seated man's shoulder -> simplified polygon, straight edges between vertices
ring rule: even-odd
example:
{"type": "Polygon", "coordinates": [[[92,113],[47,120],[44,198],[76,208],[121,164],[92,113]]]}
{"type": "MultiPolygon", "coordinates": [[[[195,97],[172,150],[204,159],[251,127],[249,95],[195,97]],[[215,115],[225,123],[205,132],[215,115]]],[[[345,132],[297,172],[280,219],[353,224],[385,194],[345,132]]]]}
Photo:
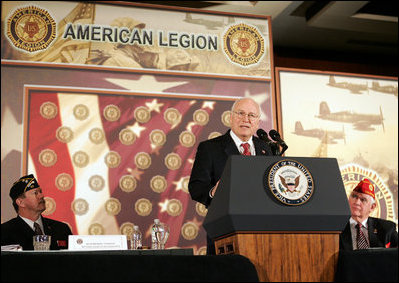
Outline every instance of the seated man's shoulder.
{"type": "Polygon", "coordinates": [[[389,228],[395,228],[396,230],[396,225],[393,221],[379,218],[371,217],[369,218],[376,223],[377,223],[382,226],[389,228]]]}

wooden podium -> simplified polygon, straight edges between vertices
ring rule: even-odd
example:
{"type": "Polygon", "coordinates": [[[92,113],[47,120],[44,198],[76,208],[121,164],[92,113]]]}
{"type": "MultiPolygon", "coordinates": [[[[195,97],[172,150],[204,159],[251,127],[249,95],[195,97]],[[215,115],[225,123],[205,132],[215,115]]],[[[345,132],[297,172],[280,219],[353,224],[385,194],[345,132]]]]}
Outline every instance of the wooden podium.
{"type": "Polygon", "coordinates": [[[265,282],[333,282],[337,265],[339,248],[339,235],[344,228],[350,216],[350,212],[344,187],[336,159],[330,158],[271,157],[261,156],[231,156],[226,165],[219,187],[211,204],[208,208],[208,213],[203,224],[208,234],[215,242],[216,254],[240,254],[250,259],[257,269],[259,280],[265,282]],[[310,199],[302,205],[290,206],[280,202],[274,197],[267,186],[265,179],[271,166],[284,159],[295,160],[304,165],[312,174],[314,186],[314,192],[310,199]],[[244,180],[243,176],[251,176],[244,180]]]}

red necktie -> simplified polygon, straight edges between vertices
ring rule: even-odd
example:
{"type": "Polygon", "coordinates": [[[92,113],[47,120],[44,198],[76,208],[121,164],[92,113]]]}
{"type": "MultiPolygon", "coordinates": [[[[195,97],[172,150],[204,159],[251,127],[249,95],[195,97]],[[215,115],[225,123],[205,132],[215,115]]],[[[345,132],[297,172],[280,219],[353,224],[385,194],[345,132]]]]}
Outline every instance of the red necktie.
{"type": "Polygon", "coordinates": [[[244,149],[243,153],[241,154],[246,155],[251,155],[251,153],[249,149],[250,146],[249,143],[242,143],[241,145],[244,149]]]}
{"type": "Polygon", "coordinates": [[[362,224],[359,223],[355,226],[357,230],[356,240],[357,242],[357,248],[360,249],[368,249],[369,247],[369,245],[365,236],[361,228],[362,228],[362,224]]]}

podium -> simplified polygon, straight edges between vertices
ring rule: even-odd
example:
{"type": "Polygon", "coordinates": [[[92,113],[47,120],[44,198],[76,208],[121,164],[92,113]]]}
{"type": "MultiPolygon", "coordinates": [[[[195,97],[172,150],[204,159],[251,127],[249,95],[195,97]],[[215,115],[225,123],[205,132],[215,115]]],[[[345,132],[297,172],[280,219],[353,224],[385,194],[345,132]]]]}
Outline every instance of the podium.
{"type": "Polygon", "coordinates": [[[350,211],[344,186],[336,158],[319,158],[264,156],[229,156],[216,193],[203,223],[204,227],[208,234],[215,242],[216,254],[239,254],[249,258],[256,267],[260,281],[306,282],[317,281],[333,281],[337,264],[339,248],[339,236],[350,217],[350,211]],[[297,174],[294,166],[282,166],[286,164],[294,164],[307,174],[306,178],[311,184],[306,200],[301,203],[292,202],[288,204],[274,194],[285,189],[284,178],[294,178],[297,174]],[[271,182],[271,177],[274,173],[283,181],[283,185],[270,186],[271,182]]]}

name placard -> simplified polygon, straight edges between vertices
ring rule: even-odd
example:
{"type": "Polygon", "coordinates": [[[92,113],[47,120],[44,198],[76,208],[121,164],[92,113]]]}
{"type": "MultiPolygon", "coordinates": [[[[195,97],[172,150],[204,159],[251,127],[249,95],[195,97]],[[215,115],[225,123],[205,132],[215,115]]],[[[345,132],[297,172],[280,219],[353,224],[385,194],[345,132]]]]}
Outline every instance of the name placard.
{"type": "Polygon", "coordinates": [[[68,244],[68,250],[127,250],[127,239],[126,235],[69,235],[68,244]]]}

